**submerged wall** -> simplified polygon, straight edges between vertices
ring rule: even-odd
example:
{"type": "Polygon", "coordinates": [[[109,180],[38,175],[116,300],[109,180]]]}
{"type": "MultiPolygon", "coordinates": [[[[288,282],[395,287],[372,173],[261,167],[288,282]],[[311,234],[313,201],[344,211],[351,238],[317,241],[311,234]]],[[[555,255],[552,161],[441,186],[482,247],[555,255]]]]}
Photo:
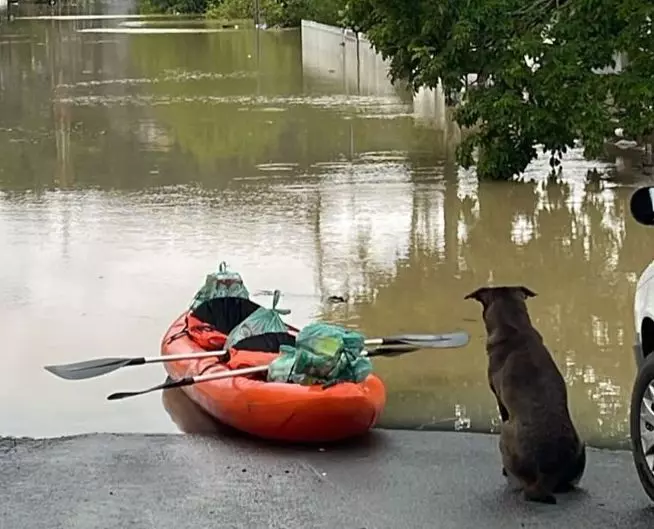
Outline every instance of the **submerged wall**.
{"type": "Polygon", "coordinates": [[[441,88],[433,89],[422,88],[413,96],[402,83],[392,84],[388,78],[389,62],[378,53],[363,33],[357,34],[350,30],[323,24],[312,21],[303,20],[301,24],[302,40],[302,62],[304,72],[324,86],[333,86],[334,90],[343,91],[348,94],[387,96],[396,96],[413,102],[414,117],[418,120],[427,122],[440,128],[452,127],[441,88]]]}
{"type": "Polygon", "coordinates": [[[363,95],[398,95],[402,90],[393,86],[387,78],[388,64],[373,49],[365,37],[348,30],[311,21],[303,20],[301,25],[302,37],[302,61],[304,71],[310,73],[339,88],[344,88],[347,93],[363,95]]]}

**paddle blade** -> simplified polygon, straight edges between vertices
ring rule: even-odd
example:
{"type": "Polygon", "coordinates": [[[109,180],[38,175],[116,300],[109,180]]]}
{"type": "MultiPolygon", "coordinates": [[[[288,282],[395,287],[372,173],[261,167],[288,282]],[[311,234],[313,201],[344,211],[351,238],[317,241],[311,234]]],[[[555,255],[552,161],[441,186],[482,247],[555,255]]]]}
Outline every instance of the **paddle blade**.
{"type": "Polygon", "coordinates": [[[105,358],[103,359],[97,359],[62,365],[56,365],[44,366],[45,369],[58,377],[69,380],[79,380],[91,378],[106,374],[128,365],[133,365],[135,359],[125,358],[105,358]]]}
{"type": "Polygon", "coordinates": [[[388,346],[384,346],[365,352],[365,356],[370,357],[383,356],[392,357],[416,351],[420,349],[420,347],[413,347],[413,346],[398,344],[400,345],[388,346]]]}
{"type": "Polygon", "coordinates": [[[194,383],[194,377],[187,377],[182,379],[174,381],[168,380],[163,383],[145,390],[134,392],[119,392],[108,395],[107,400],[118,400],[144,394],[155,391],[180,387],[192,384],[194,383]]]}
{"type": "Polygon", "coordinates": [[[411,334],[394,336],[383,339],[384,345],[405,344],[414,346],[420,348],[455,348],[465,346],[469,341],[469,334],[464,331],[456,331],[454,332],[435,335],[421,334],[411,334]]]}

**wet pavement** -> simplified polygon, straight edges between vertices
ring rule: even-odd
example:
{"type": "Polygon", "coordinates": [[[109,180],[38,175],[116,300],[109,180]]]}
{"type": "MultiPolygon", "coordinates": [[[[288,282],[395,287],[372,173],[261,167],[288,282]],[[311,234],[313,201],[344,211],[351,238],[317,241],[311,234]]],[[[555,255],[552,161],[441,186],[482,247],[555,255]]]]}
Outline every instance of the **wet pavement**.
{"type": "Polygon", "coordinates": [[[508,488],[500,472],[497,437],[485,434],[377,430],[364,440],[346,446],[319,448],[275,447],[238,436],[204,437],[196,435],[121,435],[99,434],[57,439],[0,439],[0,527],[13,529],[134,528],[316,529],[479,528],[489,529],[530,527],[603,528],[615,527],[650,528],[654,522],[654,510],[639,485],[629,452],[589,450],[587,469],[579,491],[559,496],[557,506],[525,503],[519,494],[508,488]]]}

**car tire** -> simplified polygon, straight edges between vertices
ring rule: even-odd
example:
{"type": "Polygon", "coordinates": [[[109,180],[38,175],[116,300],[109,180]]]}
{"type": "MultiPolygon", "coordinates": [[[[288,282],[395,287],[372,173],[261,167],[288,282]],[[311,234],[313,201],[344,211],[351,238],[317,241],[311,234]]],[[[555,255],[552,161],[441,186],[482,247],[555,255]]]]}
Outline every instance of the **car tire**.
{"type": "Polygon", "coordinates": [[[654,354],[649,354],[637,373],[632,392],[630,408],[630,431],[632,454],[638,477],[645,492],[650,499],[654,502],[654,375],[654,354]],[[647,455],[643,444],[643,437],[641,428],[645,428],[648,440],[647,455]],[[641,427],[641,411],[643,407],[651,412],[645,416],[648,420],[644,420],[641,427]],[[647,458],[649,455],[649,463],[647,458]]]}

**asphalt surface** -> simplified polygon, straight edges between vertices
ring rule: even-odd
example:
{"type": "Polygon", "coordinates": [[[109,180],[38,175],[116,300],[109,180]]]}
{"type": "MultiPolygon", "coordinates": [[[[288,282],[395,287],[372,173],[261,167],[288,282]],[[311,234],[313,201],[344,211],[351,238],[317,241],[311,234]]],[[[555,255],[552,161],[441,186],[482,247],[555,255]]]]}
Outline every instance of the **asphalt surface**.
{"type": "Polygon", "coordinates": [[[288,448],[232,436],[215,438],[195,435],[122,435],[98,434],[56,439],[0,439],[0,529],[117,528],[343,529],[433,529],[466,528],[477,529],[561,527],[568,528],[651,528],[654,523],[654,509],[639,485],[629,452],[589,451],[587,469],[579,491],[558,496],[558,505],[528,504],[501,476],[496,436],[462,433],[388,431],[378,430],[365,439],[341,447],[288,448]]]}

